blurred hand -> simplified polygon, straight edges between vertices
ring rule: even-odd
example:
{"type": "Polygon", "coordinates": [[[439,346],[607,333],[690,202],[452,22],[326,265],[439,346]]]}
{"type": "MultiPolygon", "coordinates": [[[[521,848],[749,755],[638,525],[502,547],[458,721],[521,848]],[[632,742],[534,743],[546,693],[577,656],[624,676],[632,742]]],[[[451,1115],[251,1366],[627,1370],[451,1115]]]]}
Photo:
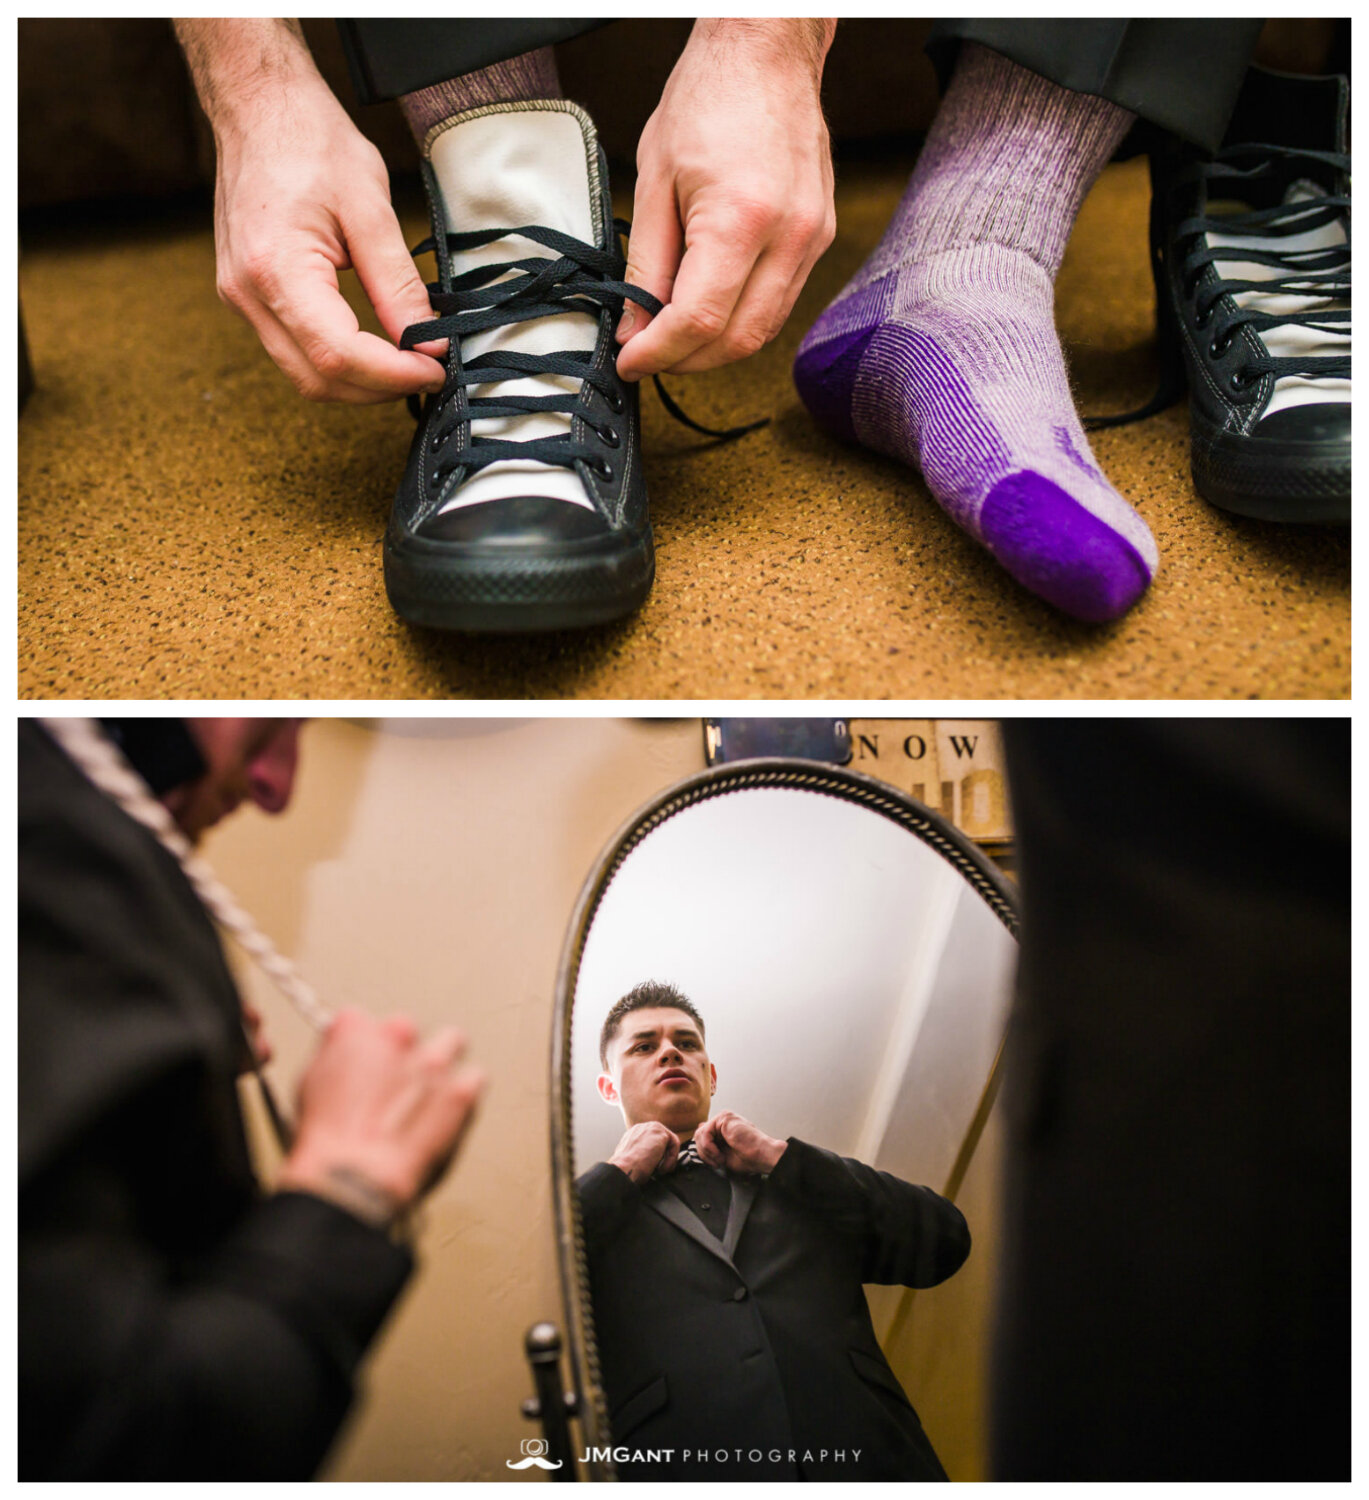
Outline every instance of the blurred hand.
{"type": "Polygon", "coordinates": [[[708,1165],[746,1174],[762,1174],[771,1172],[787,1148],[787,1142],[770,1137],[735,1112],[725,1111],[707,1121],[696,1130],[693,1139],[701,1159],[708,1165]]]}
{"type": "Polygon", "coordinates": [[[619,327],[619,375],[632,381],[660,371],[704,371],[752,355],[780,331],[813,266],[835,236],[830,144],[819,99],[822,66],[835,23],[813,20],[732,20],[699,20],[640,139],[627,277],[667,304],[656,317],[629,303],[619,327]]]}
{"type": "Polygon", "coordinates": [[[638,1185],[650,1179],[657,1171],[668,1172],[673,1170],[679,1154],[680,1144],[679,1138],[663,1124],[655,1121],[647,1121],[633,1126],[624,1134],[610,1159],[610,1164],[619,1167],[638,1185]]]}
{"type": "Polygon", "coordinates": [[[484,1087],[485,1077],[476,1067],[459,1066],[466,1040],[456,1028],[447,1028],[420,1042],[415,1024],[407,1018],[377,1019],[351,1009],[337,1014],[300,1085],[295,1145],[280,1174],[279,1187],[311,1192],[353,1207],[347,1196],[356,1190],[372,1192],[392,1216],[410,1208],[440,1180],[453,1158],[484,1087]]]}
{"type": "Polygon", "coordinates": [[[338,271],[353,267],[385,330],[396,343],[407,325],[433,317],[428,297],[391,205],[386,170],[378,150],[361,135],[316,70],[302,38],[287,22],[273,20],[179,21],[176,26],[216,141],[215,233],[218,295],[250,323],[271,357],[307,400],[371,403],[442,388],[445,373],[434,357],[446,347],[441,343],[408,352],[362,329],[339,288],[338,271]]]}

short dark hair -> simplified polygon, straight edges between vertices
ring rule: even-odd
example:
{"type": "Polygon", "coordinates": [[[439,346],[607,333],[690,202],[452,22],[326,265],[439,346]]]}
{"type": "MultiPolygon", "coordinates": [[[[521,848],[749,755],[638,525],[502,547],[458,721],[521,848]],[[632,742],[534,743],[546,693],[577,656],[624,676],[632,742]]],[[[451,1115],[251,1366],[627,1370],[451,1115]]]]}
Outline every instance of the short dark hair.
{"type": "Polygon", "coordinates": [[[648,1008],[669,1008],[683,1011],[697,1024],[701,1038],[705,1037],[704,1022],[694,1005],[672,984],[660,981],[647,980],[638,984],[615,1003],[608,1013],[601,1030],[600,1043],[601,1065],[607,1070],[607,1049],[617,1034],[624,1017],[633,1011],[648,1008]]]}

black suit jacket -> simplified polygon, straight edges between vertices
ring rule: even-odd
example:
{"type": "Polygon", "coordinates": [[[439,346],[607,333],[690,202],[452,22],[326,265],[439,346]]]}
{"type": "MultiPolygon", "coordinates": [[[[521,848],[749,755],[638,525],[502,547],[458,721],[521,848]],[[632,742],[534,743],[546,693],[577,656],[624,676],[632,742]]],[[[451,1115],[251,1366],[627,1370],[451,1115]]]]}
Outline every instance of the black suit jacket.
{"type": "Polygon", "coordinates": [[[410,1271],[411,1258],[377,1231],[311,1194],[258,1196],[235,1091],[245,1052],[239,1000],[213,927],[175,859],[82,776],[41,730],[27,723],[19,731],[19,1196],[18,1201],[19,1477],[23,1479],[289,1479],[309,1477],[323,1457],[350,1403],[355,1366],[410,1271]]]}
{"type": "Polygon", "coordinates": [[[968,1256],[970,1237],[962,1214],[939,1195],[794,1139],[768,1178],[733,1177],[730,1220],[719,1242],[663,1181],[640,1188],[610,1163],[598,1164],[578,1180],[601,1368],[614,1443],[630,1452],[618,1473],[627,1479],[942,1479],[946,1477],[913,1409],[879,1348],[862,1288],[865,1282],[930,1287],[952,1275],[968,1256]],[[659,1457],[636,1460],[650,1449],[659,1457]]]}
{"type": "Polygon", "coordinates": [[[994,1351],[992,1477],[1017,1481],[1349,1481],[1352,1443],[1352,896],[1351,743],[1349,719],[1010,720],[1004,730],[1021,866],[1023,920],[1017,1001],[1005,1060],[1002,1264],[994,1351]]]}

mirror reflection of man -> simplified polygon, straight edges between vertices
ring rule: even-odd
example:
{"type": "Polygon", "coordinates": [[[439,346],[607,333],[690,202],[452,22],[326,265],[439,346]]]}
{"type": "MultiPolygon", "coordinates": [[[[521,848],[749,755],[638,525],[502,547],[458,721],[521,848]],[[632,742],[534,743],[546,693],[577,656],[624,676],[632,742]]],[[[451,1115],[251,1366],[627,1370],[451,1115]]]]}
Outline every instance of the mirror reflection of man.
{"type": "Polygon", "coordinates": [[[601,1031],[599,1093],[620,1110],[628,1127],[609,1160],[593,1167],[577,1181],[587,1251],[598,1347],[619,1476],[628,1479],[945,1479],[944,1470],[876,1339],[863,1289],[865,1283],[930,1287],[952,1276],[969,1254],[970,1236],[962,1214],[941,1196],[794,1138],[777,1140],[734,1112],[710,1113],[718,1074],[707,1054],[703,1020],[691,1002],[670,985],[646,981],[614,1004],[601,1031]]]}
{"type": "MultiPolygon", "coordinates": [[[[460,1062],[466,1042],[454,1027],[421,1040],[411,1020],[340,1012],[301,1080],[294,1141],[269,1196],[255,1184],[235,1085],[253,1050],[265,1056],[256,1016],[244,1010],[208,914],[175,856],[124,808],[158,801],[191,843],[244,801],[276,814],[287,806],[295,777],[298,719],[137,719],[102,721],[137,773],[124,804],[92,783],[45,728],[21,722],[18,758],[18,1427],[20,1479],[284,1480],[310,1477],[322,1461],[350,1406],[358,1365],[414,1267],[409,1249],[394,1239],[395,1220],[430,1190],[449,1166],[484,1083],[479,1071],[460,1062]]],[[[95,752],[110,756],[91,726],[95,752]]]]}

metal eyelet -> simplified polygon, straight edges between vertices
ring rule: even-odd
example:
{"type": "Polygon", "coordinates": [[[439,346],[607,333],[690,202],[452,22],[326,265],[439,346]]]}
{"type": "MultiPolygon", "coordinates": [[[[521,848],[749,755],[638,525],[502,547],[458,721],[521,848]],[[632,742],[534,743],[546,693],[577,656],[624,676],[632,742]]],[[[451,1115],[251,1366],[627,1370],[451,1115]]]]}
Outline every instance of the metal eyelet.
{"type": "Polygon", "coordinates": [[[1231,347],[1232,339],[1229,335],[1219,342],[1215,340],[1209,344],[1209,356],[1220,361],[1231,347]]]}
{"type": "Polygon", "coordinates": [[[608,447],[615,450],[619,448],[621,441],[621,436],[613,426],[607,426],[603,428],[596,428],[597,434],[608,447]]]}
{"type": "Polygon", "coordinates": [[[1230,388],[1234,391],[1240,391],[1244,389],[1247,383],[1243,375],[1243,371],[1238,369],[1230,375],[1229,382],[1230,388]]]}
{"type": "Polygon", "coordinates": [[[1210,305],[1203,313],[1195,318],[1195,328],[1200,331],[1205,330],[1212,320],[1213,309],[1210,305]]]}
{"type": "Polygon", "coordinates": [[[625,401],[621,392],[614,390],[609,392],[606,398],[611,411],[616,415],[621,415],[624,410],[625,401]]]}
{"type": "Polygon", "coordinates": [[[615,476],[613,466],[603,459],[590,460],[590,466],[599,478],[607,482],[611,482],[615,476]]]}

